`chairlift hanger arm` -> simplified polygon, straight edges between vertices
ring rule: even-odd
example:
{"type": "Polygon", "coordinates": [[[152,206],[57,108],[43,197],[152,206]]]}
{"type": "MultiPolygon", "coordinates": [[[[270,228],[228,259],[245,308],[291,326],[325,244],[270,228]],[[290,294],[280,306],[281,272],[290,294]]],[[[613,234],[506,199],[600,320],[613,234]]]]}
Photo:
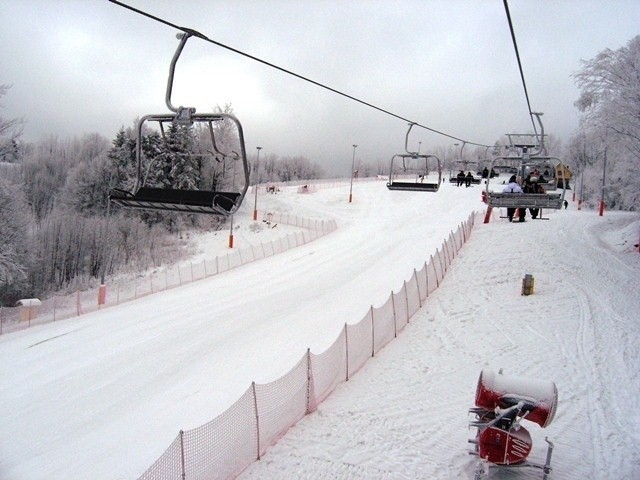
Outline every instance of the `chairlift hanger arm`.
{"type": "Polygon", "coordinates": [[[165,98],[165,102],[169,110],[176,113],[174,120],[177,123],[181,125],[188,125],[192,124],[192,116],[197,110],[193,107],[174,107],[171,100],[176,64],[185,46],[187,41],[193,34],[187,31],[183,33],[179,33],[175,36],[180,40],[180,42],[171,60],[165,98]]]}
{"type": "Polygon", "coordinates": [[[466,141],[462,141],[462,145],[460,151],[460,159],[462,162],[463,156],[463,151],[467,143],[466,141]]]}
{"type": "Polygon", "coordinates": [[[539,136],[540,139],[539,144],[539,149],[536,151],[531,153],[531,155],[537,155],[542,154],[546,155],[546,147],[544,144],[544,126],[541,120],[542,112],[531,112],[531,115],[536,117],[536,119],[541,129],[541,132],[539,136]]]}
{"type": "Polygon", "coordinates": [[[412,155],[416,155],[420,152],[413,152],[408,149],[408,141],[411,130],[415,124],[417,123],[413,122],[408,123],[409,127],[406,133],[405,138],[405,150],[408,154],[412,155]]]}

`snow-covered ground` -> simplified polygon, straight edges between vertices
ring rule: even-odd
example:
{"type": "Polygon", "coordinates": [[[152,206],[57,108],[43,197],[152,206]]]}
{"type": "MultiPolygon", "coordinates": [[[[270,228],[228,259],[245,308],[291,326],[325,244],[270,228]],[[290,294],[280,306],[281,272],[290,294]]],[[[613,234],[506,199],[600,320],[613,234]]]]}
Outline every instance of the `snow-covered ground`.
{"type": "MultiPolygon", "coordinates": [[[[316,354],[325,351],[346,323],[357,323],[371,306],[381,305],[473,210],[483,211],[479,186],[458,188],[445,182],[439,193],[389,192],[382,182],[354,184],[354,203],[348,204],[349,185],[300,195],[293,190],[259,197],[259,209],[291,212],[302,217],[336,219],[338,230],[314,242],[198,282],[76,318],[0,336],[0,478],[8,480],[69,479],[130,479],[141,475],[165,449],[181,429],[191,429],[209,421],[235,402],[252,381],[267,384],[290,370],[308,347],[316,354]]],[[[554,422],[544,430],[532,424],[533,460],[543,459],[545,435],[555,442],[553,479],[640,479],[640,414],[635,404],[640,395],[640,299],[634,286],[640,272],[640,254],[633,248],[640,234],[640,217],[633,213],[577,211],[572,203],[568,210],[549,212],[549,220],[510,224],[496,214],[488,225],[477,222],[471,237],[449,269],[444,281],[402,333],[349,381],[342,384],[313,414],[306,416],[240,478],[441,479],[472,478],[475,459],[468,454],[468,408],[472,406],[481,368],[503,369],[510,374],[555,381],[559,391],[559,408],[554,422]],[[535,295],[520,296],[521,282],[525,272],[535,277],[535,295]]],[[[253,205],[246,202],[236,219],[247,241],[253,205]]],[[[500,473],[493,478],[539,478],[540,472],[500,473]]],[[[225,242],[208,242],[200,255],[218,255],[225,242]]],[[[254,228],[256,243],[260,243],[262,229],[254,228]]]]}

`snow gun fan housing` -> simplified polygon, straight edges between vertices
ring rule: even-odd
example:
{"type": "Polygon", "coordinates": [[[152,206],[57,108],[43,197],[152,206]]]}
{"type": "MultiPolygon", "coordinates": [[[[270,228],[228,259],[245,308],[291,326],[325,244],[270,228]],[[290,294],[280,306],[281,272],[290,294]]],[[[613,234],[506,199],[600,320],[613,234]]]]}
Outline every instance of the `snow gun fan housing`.
{"type": "Polygon", "coordinates": [[[482,370],[477,385],[475,401],[475,405],[484,409],[493,411],[497,409],[507,409],[523,402],[522,411],[524,418],[529,421],[536,423],[543,428],[547,427],[552,421],[556,413],[558,392],[554,382],[528,379],[505,375],[488,370],[482,370]]]}
{"type": "Polygon", "coordinates": [[[545,479],[551,470],[550,461],[553,444],[547,440],[548,445],[547,460],[544,466],[526,462],[532,448],[531,434],[520,423],[525,420],[535,423],[544,429],[552,422],[557,408],[557,389],[554,382],[528,379],[506,375],[488,370],[482,370],[477,385],[475,400],[475,407],[470,409],[470,413],[475,414],[476,419],[469,424],[478,429],[475,439],[469,441],[475,445],[475,451],[470,452],[479,456],[484,463],[479,464],[476,474],[476,480],[483,478],[485,464],[495,467],[531,467],[543,469],[545,479]]]}

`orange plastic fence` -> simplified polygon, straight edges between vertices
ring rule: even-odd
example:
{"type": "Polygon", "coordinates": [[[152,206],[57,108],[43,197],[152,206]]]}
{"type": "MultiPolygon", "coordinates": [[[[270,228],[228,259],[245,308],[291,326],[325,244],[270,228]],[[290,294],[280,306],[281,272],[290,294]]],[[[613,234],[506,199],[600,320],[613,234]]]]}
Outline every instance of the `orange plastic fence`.
{"type": "Polygon", "coordinates": [[[382,306],[370,309],[357,324],[347,324],[331,346],[322,354],[314,354],[308,351],[288,373],[276,381],[262,385],[254,383],[233,406],[210,422],[189,432],[180,432],[179,436],[148,470],[138,479],[143,480],[209,480],[234,478],[265,453],[268,447],[276,443],[289,428],[306,415],[314,411],[318,405],[328,397],[339,384],[353,376],[367,361],[397,336],[426,301],[428,296],[437,288],[454,257],[468,239],[475,222],[475,213],[444,241],[442,246],[419,271],[414,270],[411,276],[397,293],[393,292],[382,306]]]}
{"type": "Polygon", "coordinates": [[[336,230],[337,226],[335,221],[304,218],[275,212],[269,214],[272,222],[303,228],[307,230],[288,234],[276,240],[235,250],[227,254],[187,265],[181,265],[165,268],[141,278],[136,277],[132,280],[110,284],[107,289],[105,301],[99,305],[100,287],[90,288],[64,296],[56,296],[42,301],[36,316],[30,317],[25,320],[20,321],[20,307],[0,307],[0,334],[9,333],[42,324],[74,317],[119,304],[219,274],[248,263],[269,257],[312,241],[336,230]]]}

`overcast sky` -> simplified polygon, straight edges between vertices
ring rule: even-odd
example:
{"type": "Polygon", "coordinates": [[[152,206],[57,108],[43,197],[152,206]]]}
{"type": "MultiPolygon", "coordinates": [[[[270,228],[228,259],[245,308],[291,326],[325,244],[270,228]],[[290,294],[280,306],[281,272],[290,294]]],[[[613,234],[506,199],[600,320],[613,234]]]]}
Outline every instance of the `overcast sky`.
{"type": "MultiPolygon", "coordinates": [[[[267,0],[123,0],[127,4],[181,26],[197,30],[209,38],[289,70],[408,119],[471,142],[492,144],[505,133],[533,131],[502,0],[341,1],[267,0]]],[[[112,140],[120,126],[132,126],[136,117],[153,113],[166,113],[165,94],[169,65],[178,42],[174,29],[104,0],[0,0],[0,83],[14,85],[0,101],[4,118],[24,117],[24,138],[32,142],[53,134],[62,139],[97,131],[112,140]]],[[[254,156],[258,145],[263,147],[262,154],[303,155],[321,164],[345,166],[348,173],[355,143],[357,160],[384,161],[404,151],[405,122],[197,38],[191,38],[178,62],[172,100],[174,105],[192,106],[204,114],[217,105],[231,104],[244,129],[247,151],[254,156]]],[[[545,132],[566,141],[579,124],[573,103],[579,95],[571,75],[581,69],[581,60],[589,60],[605,48],[618,49],[640,32],[640,2],[636,0],[509,0],[509,5],[533,111],[544,112],[545,132]]],[[[454,140],[415,128],[411,140],[424,153],[439,145],[452,146],[454,140]]]]}

